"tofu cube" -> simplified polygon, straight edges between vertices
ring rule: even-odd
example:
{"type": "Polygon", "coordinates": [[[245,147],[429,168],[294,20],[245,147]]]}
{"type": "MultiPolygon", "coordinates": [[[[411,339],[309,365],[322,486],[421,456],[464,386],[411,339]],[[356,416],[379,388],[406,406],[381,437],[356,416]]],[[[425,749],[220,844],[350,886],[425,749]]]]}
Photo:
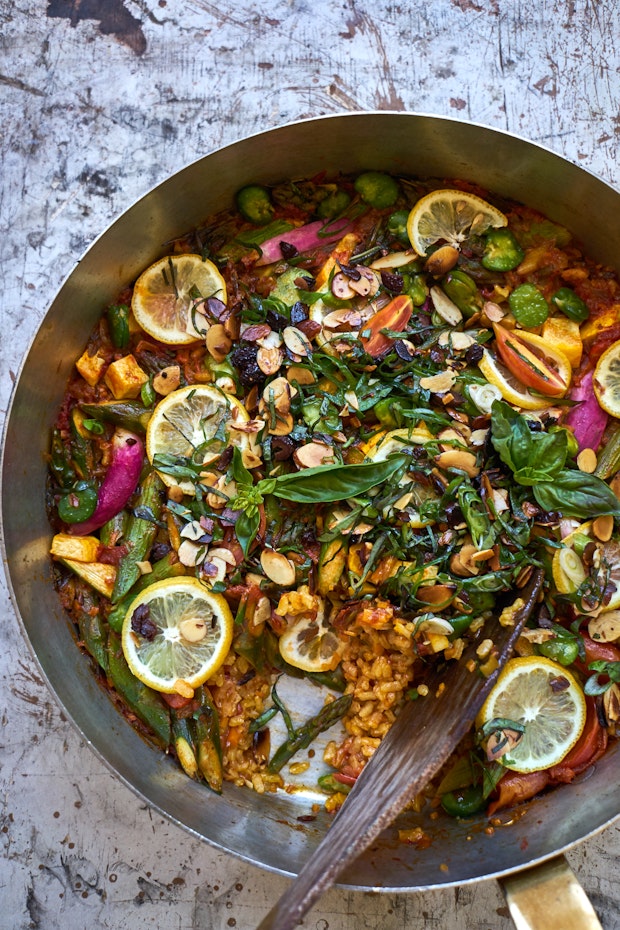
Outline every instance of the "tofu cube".
{"type": "Polygon", "coordinates": [[[141,388],[148,380],[147,374],[141,369],[133,355],[129,354],[110,364],[105,374],[104,381],[116,399],[134,399],[139,395],[141,388]]]}
{"type": "Polygon", "coordinates": [[[97,385],[100,379],[106,364],[105,360],[98,352],[93,355],[88,354],[86,350],[76,363],[76,367],[79,373],[92,388],[97,385]]]}

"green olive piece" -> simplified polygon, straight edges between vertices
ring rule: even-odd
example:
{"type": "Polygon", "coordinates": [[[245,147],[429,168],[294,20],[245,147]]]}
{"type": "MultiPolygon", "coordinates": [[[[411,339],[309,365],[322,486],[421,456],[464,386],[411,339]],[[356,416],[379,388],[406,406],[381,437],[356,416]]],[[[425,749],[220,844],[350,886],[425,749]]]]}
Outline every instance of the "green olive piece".
{"type": "Polygon", "coordinates": [[[69,493],[60,498],[58,505],[58,514],[61,520],[66,523],[80,523],[91,517],[95,510],[97,504],[98,494],[92,484],[86,481],[79,481],[69,493]]]}
{"type": "Polygon", "coordinates": [[[486,800],[483,795],[481,786],[470,786],[465,788],[459,789],[442,795],[441,800],[441,805],[448,814],[455,817],[466,817],[471,816],[484,808],[486,804],[486,800]]]}

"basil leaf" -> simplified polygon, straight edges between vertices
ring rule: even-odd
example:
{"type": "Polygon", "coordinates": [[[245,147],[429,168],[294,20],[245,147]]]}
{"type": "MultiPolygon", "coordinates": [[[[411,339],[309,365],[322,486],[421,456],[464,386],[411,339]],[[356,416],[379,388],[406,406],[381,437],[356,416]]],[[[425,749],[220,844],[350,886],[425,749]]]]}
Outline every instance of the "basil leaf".
{"type": "Polygon", "coordinates": [[[243,463],[243,458],[240,449],[236,446],[233,447],[232,470],[233,478],[239,485],[253,485],[253,476],[243,463]]]}
{"type": "Polygon", "coordinates": [[[551,481],[534,484],[533,491],[536,501],[544,510],[561,512],[565,516],[570,516],[582,519],[590,519],[597,516],[610,515],[620,518],[620,503],[613,492],[603,480],[593,475],[578,470],[564,469],[551,481]]]}
{"type": "Polygon", "coordinates": [[[542,482],[553,481],[564,467],[568,452],[568,436],[563,430],[555,433],[532,432],[525,417],[517,412],[503,401],[494,401],[492,408],[491,435],[493,444],[501,459],[512,470],[516,482],[527,487],[542,482]]]}
{"type": "Polygon", "coordinates": [[[258,509],[253,510],[255,511],[249,513],[246,511],[241,512],[235,523],[235,534],[239,543],[242,548],[244,556],[248,556],[249,548],[256,536],[259,527],[260,519],[260,515],[258,509]]]}
{"type": "Polygon", "coordinates": [[[272,494],[282,499],[302,503],[336,502],[363,494],[392,477],[405,468],[409,458],[401,453],[387,457],[386,461],[347,465],[328,465],[305,469],[300,472],[277,477],[272,494]]]}

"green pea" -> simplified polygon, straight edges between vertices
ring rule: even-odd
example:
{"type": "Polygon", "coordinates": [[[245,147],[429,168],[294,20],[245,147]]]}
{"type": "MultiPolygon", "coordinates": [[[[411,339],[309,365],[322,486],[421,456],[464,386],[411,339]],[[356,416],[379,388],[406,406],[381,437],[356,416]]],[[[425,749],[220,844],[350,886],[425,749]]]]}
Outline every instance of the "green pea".
{"type": "Polygon", "coordinates": [[[317,211],[318,217],[322,219],[330,219],[339,215],[348,207],[351,199],[349,195],[345,190],[337,189],[328,194],[319,204],[317,211]]]}
{"type": "Polygon", "coordinates": [[[393,206],[399,195],[399,188],[395,179],[388,175],[377,171],[369,171],[358,176],[353,186],[364,202],[375,208],[381,209],[393,206]]]}
{"type": "Polygon", "coordinates": [[[558,663],[563,666],[569,666],[578,658],[579,652],[579,647],[575,637],[564,637],[560,635],[553,639],[539,645],[537,650],[539,654],[548,658],[558,663]]]}
{"type": "Polygon", "coordinates": [[[581,322],[589,318],[589,310],[585,302],[571,289],[567,287],[562,287],[551,298],[552,304],[570,319],[577,322],[581,322]]]}
{"type": "Polygon", "coordinates": [[[407,210],[400,210],[393,213],[389,218],[387,226],[387,230],[389,235],[400,243],[409,247],[410,243],[407,231],[407,224],[409,213],[407,210]]]}
{"type": "Polygon", "coordinates": [[[473,316],[483,306],[483,299],[474,280],[466,273],[458,269],[448,273],[442,281],[442,288],[447,295],[461,311],[466,318],[473,316]]]}
{"type": "Polygon", "coordinates": [[[61,520],[66,523],[78,523],[88,519],[94,513],[96,506],[98,497],[97,492],[90,482],[85,481],[81,481],[76,483],[73,489],[67,494],[60,498],[58,505],[58,514],[61,520]]]}
{"type": "Polygon", "coordinates": [[[519,286],[511,293],[508,299],[510,308],[517,322],[523,326],[529,328],[540,326],[548,318],[549,308],[546,299],[536,286],[527,283],[519,286]]]}
{"type": "Polygon", "coordinates": [[[237,191],[236,198],[236,204],[239,211],[245,219],[257,226],[261,226],[270,222],[274,211],[269,192],[266,188],[258,185],[249,185],[237,191]]]}
{"type": "Polygon", "coordinates": [[[504,272],[515,269],[522,261],[524,257],[524,252],[511,231],[505,228],[492,229],[486,236],[485,250],[481,262],[484,267],[489,270],[504,272]]]}
{"type": "Polygon", "coordinates": [[[445,811],[450,815],[456,817],[468,817],[482,810],[486,805],[486,800],[483,795],[482,786],[470,786],[468,787],[449,792],[441,796],[441,804],[445,811]]]}

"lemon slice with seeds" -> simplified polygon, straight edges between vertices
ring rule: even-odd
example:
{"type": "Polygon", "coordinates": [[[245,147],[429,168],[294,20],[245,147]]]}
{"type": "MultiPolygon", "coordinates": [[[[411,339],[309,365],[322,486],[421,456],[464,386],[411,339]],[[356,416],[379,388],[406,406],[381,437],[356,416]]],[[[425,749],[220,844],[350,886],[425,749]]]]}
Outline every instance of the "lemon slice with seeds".
{"type": "Polygon", "coordinates": [[[546,658],[532,656],[511,659],[506,665],[478,715],[475,725],[479,728],[495,719],[514,722],[524,727],[522,737],[500,760],[505,767],[514,771],[524,773],[542,770],[560,763],[579,739],[586,721],[586,702],[582,689],[572,674],[562,666],[546,658]]]}
{"type": "Polygon", "coordinates": [[[600,406],[608,413],[615,417],[620,418],[620,340],[610,346],[601,356],[596,366],[593,378],[593,387],[600,406]]]}
{"type": "Polygon", "coordinates": [[[226,304],[227,294],[225,281],[215,265],[197,254],[181,254],[164,257],[145,270],[135,283],[132,299],[132,311],[139,325],[151,336],[161,342],[176,345],[192,343],[204,338],[207,328],[206,319],[201,311],[207,299],[214,297],[226,304]]]}
{"type": "MultiPolygon", "coordinates": [[[[186,386],[170,393],[158,403],[149,421],[146,436],[146,450],[149,461],[157,467],[154,456],[165,454],[186,458],[199,458],[199,463],[207,465],[218,457],[228,445],[236,445],[242,450],[252,448],[253,435],[235,427],[243,427],[250,419],[245,407],[235,396],[224,393],[214,386],[201,384],[186,386]]],[[[160,471],[161,479],[169,486],[178,485],[187,494],[194,494],[194,484],[188,480],[182,480],[160,471]]]]}
{"type": "Polygon", "coordinates": [[[459,250],[462,243],[471,235],[481,235],[492,227],[502,227],[507,225],[507,217],[500,211],[476,195],[454,189],[440,189],[432,192],[420,199],[410,211],[407,223],[407,232],[412,245],[419,255],[424,256],[432,245],[441,240],[459,250]]]}
{"type": "Polygon", "coordinates": [[[221,595],[215,594],[193,577],[182,577],[154,582],[131,603],[124,621],[122,633],[122,649],[130,669],[136,678],[155,690],[166,693],[180,693],[186,696],[215,673],[224,662],[231,645],[234,621],[228,604],[221,595]]]}

